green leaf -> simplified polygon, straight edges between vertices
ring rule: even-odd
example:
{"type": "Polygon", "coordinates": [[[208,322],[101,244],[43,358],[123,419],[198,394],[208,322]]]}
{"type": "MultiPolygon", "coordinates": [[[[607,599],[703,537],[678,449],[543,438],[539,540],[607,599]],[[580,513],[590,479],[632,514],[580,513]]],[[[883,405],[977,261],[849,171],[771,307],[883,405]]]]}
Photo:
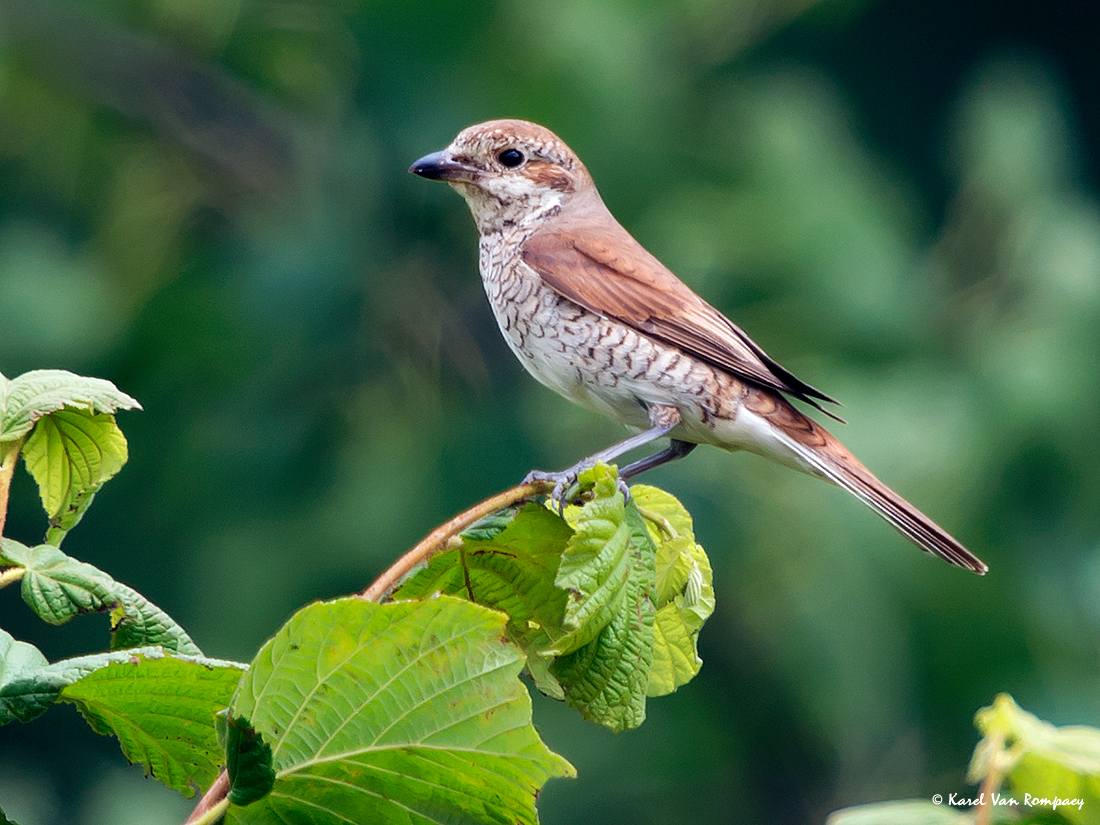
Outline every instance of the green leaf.
{"type": "Polygon", "coordinates": [[[695,542],[690,514],[676,498],[661,489],[644,485],[633,485],[630,495],[646,523],[651,538],[656,545],[657,609],[655,621],[653,661],[648,689],[649,697],[670,693],[694,677],[702,663],[697,651],[698,634],[714,608],[713,574],[705,550],[695,542]]]}
{"type": "Polygon", "coordinates": [[[569,508],[568,518],[575,531],[565,549],[556,578],[556,585],[568,592],[564,626],[570,631],[568,636],[559,641],[554,652],[564,654],[577,650],[596,638],[622,608],[632,574],[631,528],[626,519],[623,495],[617,488],[617,474],[605,464],[581,474],[579,481],[582,485],[592,484],[594,498],[580,507],[569,508]]]}
{"type": "Polygon", "coordinates": [[[0,725],[13,721],[29,721],[44,712],[56,697],[28,692],[26,688],[49,663],[44,655],[33,645],[16,640],[5,631],[0,630],[0,725]]]}
{"type": "Polygon", "coordinates": [[[26,561],[30,553],[30,548],[15,540],[4,537],[0,537],[0,563],[24,567],[26,566],[26,561]]]}
{"type": "Polygon", "coordinates": [[[566,523],[546,508],[530,503],[515,515],[510,513],[505,528],[487,531],[489,538],[463,541],[461,548],[437,555],[427,567],[413,576],[394,593],[394,599],[422,598],[438,592],[470,599],[479,604],[505,612],[509,617],[508,636],[523,649],[528,659],[528,669],[542,692],[560,699],[564,697],[560,687],[548,671],[553,657],[545,653],[565,632],[562,627],[565,610],[566,593],[553,585],[561,555],[572,532],[566,523]]]}
{"type": "Polygon", "coordinates": [[[653,657],[647,691],[647,696],[654,697],[667,695],[688,682],[698,673],[702,663],[696,649],[696,637],[690,634],[675,605],[669,605],[657,611],[654,622],[653,657]]]}
{"type": "Polygon", "coordinates": [[[73,701],[95,731],[118,736],[124,755],[132,762],[140,762],[162,782],[189,796],[197,786],[207,786],[216,776],[222,752],[214,728],[214,713],[226,706],[245,666],[239,664],[196,657],[168,657],[158,648],[84,656],[49,664],[39,651],[0,630],[0,724],[15,721],[28,722],[59,701],[73,701]]]}
{"type": "Polygon", "coordinates": [[[592,492],[587,504],[567,508],[566,516],[575,533],[548,508],[525,507],[501,530],[489,530],[487,540],[464,540],[459,548],[437,556],[394,594],[396,598],[413,598],[441,592],[463,597],[508,613],[508,634],[528,655],[528,669],[540,690],[556,698],[565,698],[588,719],[618,730],[639,725],[645,716],[645,696],[669,693],[692,678],[701,664],[696,650],[697,634],[714,607],[711,568],[703,550],[695,543],[690,515],[674,497],[655,488],[636,486],[629,504],[624,503],[614,468],[603,465],[583,473],[579,482],[592,492]]]}
{"type": "Polygon", "coordinates": [[[632,500],[623,508],[621,493],[615,493],[621,512],[622,524],[615,525],[614,509],[606,506],[607,498],[597,497],[582,509],[590,509],[591,519],[583,512],[578,520],[578,536],[583,536],[580,553],[591,558],[597,567],[605,565],[608,556],[623,556],[613,565],[610,577],[578,574],[572,580],[597,590],[581,594],[588,603],[603,598],[614,588],[608,607],[609,620],[587,644],[554,661],[551,672],[562,686],[569,704],[577,709],[585,718],[616,731],[637,727],[643,722],[653,656],[656,583],[654,548],[645,525],[632,500]],[[609,553],[595,547],[595,538],[606,535],[609,553]],[[620,541],[625,542],[622,551],[617,546],[620,541]]]}
{"type": "Polygon", "coordinates": [[[851,807],[839,810],[831,814],[826,821],[826,825],[972,825],[974,819],[972,815],[943,804],[937,805],[927,800],[899,800],[851,807]]]}
{"type": "Polygon", "coordinates": [[[974,720],[983,737],[976,748],[968,776],[969,781],[979,782],[988,774],[1007,775],[1014,798],[1032,814],[1038,809],[1054,810],[1075,825],[1095,825],[1100,822],[1100,729],[1082,726],[1056,727],[1021,709],[1009,695],[1003,694],[996,697],[992,706],[981,709],[974,720]]]}
{"type": "Polygon", "coordinates": [[[158,646],[168,651],[189,655],[202,656],[202,652],[178,623],[158,606],[150,602],[141,594],[126,585],[112,580],[112,593],[118,603],[111,611],[112,632],[111,649],[118,650],[149,646],[158,646]]]}
{"type": "Polygon", "coordinates": [[[227,769],[230,781],[229,803],[242,806],[260,800],[271,791],[275,780],[271,748],[251,725],[245,717],[226,719],[226,739],[227,769]]]}
{"type": "Polygon", "coordinates": [[[231,717],[246,717],[271,747],[276,778],[272,793],[247,807],[229,806],[226,823],[312,822],[321,825],[336,823],[536,822],[534,796],[549,777],[574,775],[571,766],[544,746],[530,723],[530,699],[517,676],[524,662],[519,649],[505,638],[504,615],[445,595],[427,600],[380,605],[353,598],[312,605],[298,612],[259,652],[230,706],[231,717]]]}
{"type": "Polygon", "coordinates": [[[0,825],[19,825],[13,820],[9,820],[2,810],[0,810],[0,825]]]}
{"type": "Polygon", "coordinates": [[[15,441],[29,433],[39,418],[66,408],[87,410],[93,413],[112,413],[120,409],[141,409],[140,404],[134,399],[118,390],[111,382],[102,379],[83,377],[64,370],[38,370],[25,373],[11,380],[0,374],[0,442],[15,441]]]}
{"type": "Polygon", "coordinates": [[[201,656],[202,652],[175,620],[136,591],[89,564],[75,560],[53,545],[45,544],[30,548],[5,538],[0,546],[5,561],[25,568],[21,586],[23,598],[35,614],[49,623],[59,625],[82,613],[110,611],[112,626],[112,650],[154,646],[182,654],[201,656]]]}
{"type": "Polygon", "coordinates": [[[461,533],[461,538],[469,540],[489,540],[495,537],[509,525],[522,508],[518,506],[513,506],[501,510],[482,519],[461,533]]]}
{"type": "Polygon", "coordinates": [[[127,760],[142,764],[147,772],[169,787],[188,797],[211,784],[218,774],[223,756],[216,732],[215,714],[226,707],[241,678],[243,664],[191,657],[167,656],[153,648],[137,652],[103,654],[98,658],[109,661],[61,688],[59,700],[74,703],[96,733],[115,735],[127,760]]]}
{"type": "Polygon", "coordinates": [[[55,412],[39,421],[23,447],[23,456],[28,470],[38,484],[40,495],[54,534],[50,536],[51,543],[58,543],[65,532],[77,524],[99,488],[122,468],[128,457],[126,440],[111,414],[82,409],[66,409],[55,412]]]}
{"type": "Polygon", "coordinates": [[[112,588],[114,581],[109,576],[91,565],[71,558],[54,546],[46,544],[24,549],[26,553],[14,551],[6,541],[4,547],[5,557],[14,552],[20,563],[26,570],[21,585],[23,599],[37,616],[50,624],[61,625],[80,613],[106,611],[118,602],[112,588]]]}

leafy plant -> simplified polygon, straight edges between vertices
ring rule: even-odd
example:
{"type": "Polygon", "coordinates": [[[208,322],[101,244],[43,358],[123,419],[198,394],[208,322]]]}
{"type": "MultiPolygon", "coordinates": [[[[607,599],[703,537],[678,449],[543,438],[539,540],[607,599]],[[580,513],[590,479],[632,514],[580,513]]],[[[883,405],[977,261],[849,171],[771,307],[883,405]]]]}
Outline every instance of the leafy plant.
{"type": "MultiPolygon", "coordinates": [[[[714,606],[711,565],[694,538],[691,517],[676,499],[657,488],[635,484],[624,497],[614,467],[598,465],[580,475],[581,497],[560,514],[532,500],[548,492],[545,482],[527,483],[486,500],[432,531],[359,595],[309,605],[298,611],[247,664],[208,658],[174,619],[131,588],[60,549],[102,485],[123,467],[128,451],[114,414],[140,405],[108,382],[59,371],[33,371],[11,381],[0,374],[0,533],[12,477],[20,454],[39,489],[48,524],[44,542],[31,547],[5,537],[0,545],[0,587],[19,583],[24,601],[39,618],[59,626],[84,613],[110,614],[110,650],[50,663],[37,648],[0,630],[0,723],[31,721],[57,703],[73,703],[94,730],[118,738],[124,757],[186,797],[207,788],[187,823],[537,822],[535,797],[548,779],[575,775],[571,764],[547,748],[531,723],[531,700],[519,676],[525,668],[538,689],[575,707],[587,719],[616,731],[642,724],[648,698],[671,693],[699,672],[696,638],[714,606]]],[[[829,818],[829,825],[979,825],[1038,822],[1100,825],[1100,731],[1089,728],[1054,728],[1001,696],[976,719],[981,735],[968,778],[981,786],[977,794],[882,803],[840,810],[829,818]]]]}
{"type": "Polygon", "coordinates": [[[526,667],[539,689],[576,707],[585,717],[617,731],[642,724],[647,697],[672,692],[700,668],[695,640],[714,603],[709,562],[694,539],[690,516],[674,498],[656,488],[636,486],[624,497],[614,468],[598,465],[580,478],[583,500],[562,515],[530,500],[548,492],[543,482],[522,485],[478,505],[435,530],[360,595],[309,605],[294,615],[248,664],[207,658],[174,619],[112,576],[61,551],[61,542],[87,509],[95,492],[126,463],[126,444],[114,414],[140,405],[108,382],[59,371],[37,371],[0,383],[0,528],[12,475],[20,454],[38,486],[49,523],[44,543],[32,546],[3,538],[0,586],[20,583],[24,601],[43,621],[60,625],[85,612],[110,614],[110,651],[49,663],[37,648],[0,631],[0,721],[28,722],[59,702],[74,703],[95,731],[116,736],[126,758],[181,794],[208,789],[188,822],[337,822],[536,821],[535,796],[549,777],[574,775],[572,766],[545,746],[532,726],[530,697],[518,676],[526,667]]]}
{"type": "Polygon", "coordinates": [[[1082,726],[1056,727],[1021,709],[1009,695],[998,695],[991,706],[979,710],[974,720],[983,737],[976,747],[966,778],[980,787],[977,793],[936,794],[931,800],[902,800],[855,807],[838,811],[829,818],[827,825],[1036,825],[1095,825],[1100,822],[1100,730],[1082,726]]]}

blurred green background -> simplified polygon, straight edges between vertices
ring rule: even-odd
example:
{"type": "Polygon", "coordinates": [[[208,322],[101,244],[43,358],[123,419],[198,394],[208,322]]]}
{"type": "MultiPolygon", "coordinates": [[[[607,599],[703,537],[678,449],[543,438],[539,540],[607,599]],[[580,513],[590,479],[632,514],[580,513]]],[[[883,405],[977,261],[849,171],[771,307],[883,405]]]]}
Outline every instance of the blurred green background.
{"type": "MultiPolygon", "coordinates": [[[[0,0],[0,369],[8,376],[47,366],[108,378],[141,401],[145,411],[120,415],[132,457],[66,542],[67,551],[106,569],[175,615],[209,655],[245,659],[301,604],[357,590],[435,524],[537,468],[560,468],[622,436],[618,426],[569,405],[525,376],[499,338],[478,281],[473,221],[455,193],[406,174],[407,165],[473,122],[504,116],[531,118],[557,131],[587,163],[613,212],[643,243],[796,374],[844,401],[839,435],[878,474],[955,533],[992,567],[984,580],[922,555],[843,492],[763,461],[704,449],[645,478],[684,500],[715,566],[718,610],[701,637],[702,674],[672,697],[653,701],[641,730],[613,736],[536,696],[536,726],[579,769],[579,780],[551,782],[539,800],[543,823],[814,823],[846,804],[964,790],[975,711],[1002,690],[1053,722],[1100,724],[1100,211],[1096,197],[1100,156],[1100,13],[1095,3],[1024,4],[941,0],[591,0],[443,3],[378,0],[0,0]]],[[[191,806],[123,762],[114,741],[92,735],[69,706],[0,731],[0,806],[23,825],[178,823],[191,806]]],[[[44,628],[10,591],[2,593],[2,626],[55,659],[105,647],[106,618],[44,628]]],[[[6,534],[33,543],[46,528],[28,477],[18,474],[6,534]]]]}

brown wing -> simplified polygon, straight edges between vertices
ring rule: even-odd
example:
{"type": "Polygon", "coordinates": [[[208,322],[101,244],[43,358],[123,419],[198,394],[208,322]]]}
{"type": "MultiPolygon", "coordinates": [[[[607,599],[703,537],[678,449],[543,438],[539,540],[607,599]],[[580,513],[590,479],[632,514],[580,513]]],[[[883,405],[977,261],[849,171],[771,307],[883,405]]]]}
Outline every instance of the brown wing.
{"type": "Polygon", "coordinates": [[[592,228],[557,226],[551,231],[535,234],[524,243],[522,257],[555,292],[597,314],[618,320],[651,337],[676,346],[690,355],[754,384],[795,397],[837,418],[819,405],[818,401],[837,402],[794,376],[765,354],[741,329],[697,295],[647,251],[606,212],[606,220],[589,220],[592,228]]]}

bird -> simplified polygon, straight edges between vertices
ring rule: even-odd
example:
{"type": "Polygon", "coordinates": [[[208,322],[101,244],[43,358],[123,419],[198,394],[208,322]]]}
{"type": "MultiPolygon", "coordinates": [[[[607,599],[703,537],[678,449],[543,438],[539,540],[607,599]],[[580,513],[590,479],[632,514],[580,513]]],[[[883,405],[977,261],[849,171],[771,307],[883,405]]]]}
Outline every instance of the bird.
{"type": "Polygon", "coordinates": [[[845,446],[794,401],[841,420],[825,406],[837,402],[782,367],[732,321],[698,295],[647,250],[611,215],[581,159],[551,130],[529,121],[503,118],[464,128],[447,147],[416,160],[408,170],[423,178],[446,182],[466,200],[479,233],[479,270],[492,312],[507,344],[531,376],[570,401],[623,423],[635,434],[557,473],[534,472],[528,477],[556,482],[552,496],[559,505],[581,470],[668,437],[668,447],[621,468],[621,480],[689,454],[699,443],[754,453],[835,484],[872,509],[919,549],[983,576],[988,567],[946,531],[876,477],[845,446]]]}

